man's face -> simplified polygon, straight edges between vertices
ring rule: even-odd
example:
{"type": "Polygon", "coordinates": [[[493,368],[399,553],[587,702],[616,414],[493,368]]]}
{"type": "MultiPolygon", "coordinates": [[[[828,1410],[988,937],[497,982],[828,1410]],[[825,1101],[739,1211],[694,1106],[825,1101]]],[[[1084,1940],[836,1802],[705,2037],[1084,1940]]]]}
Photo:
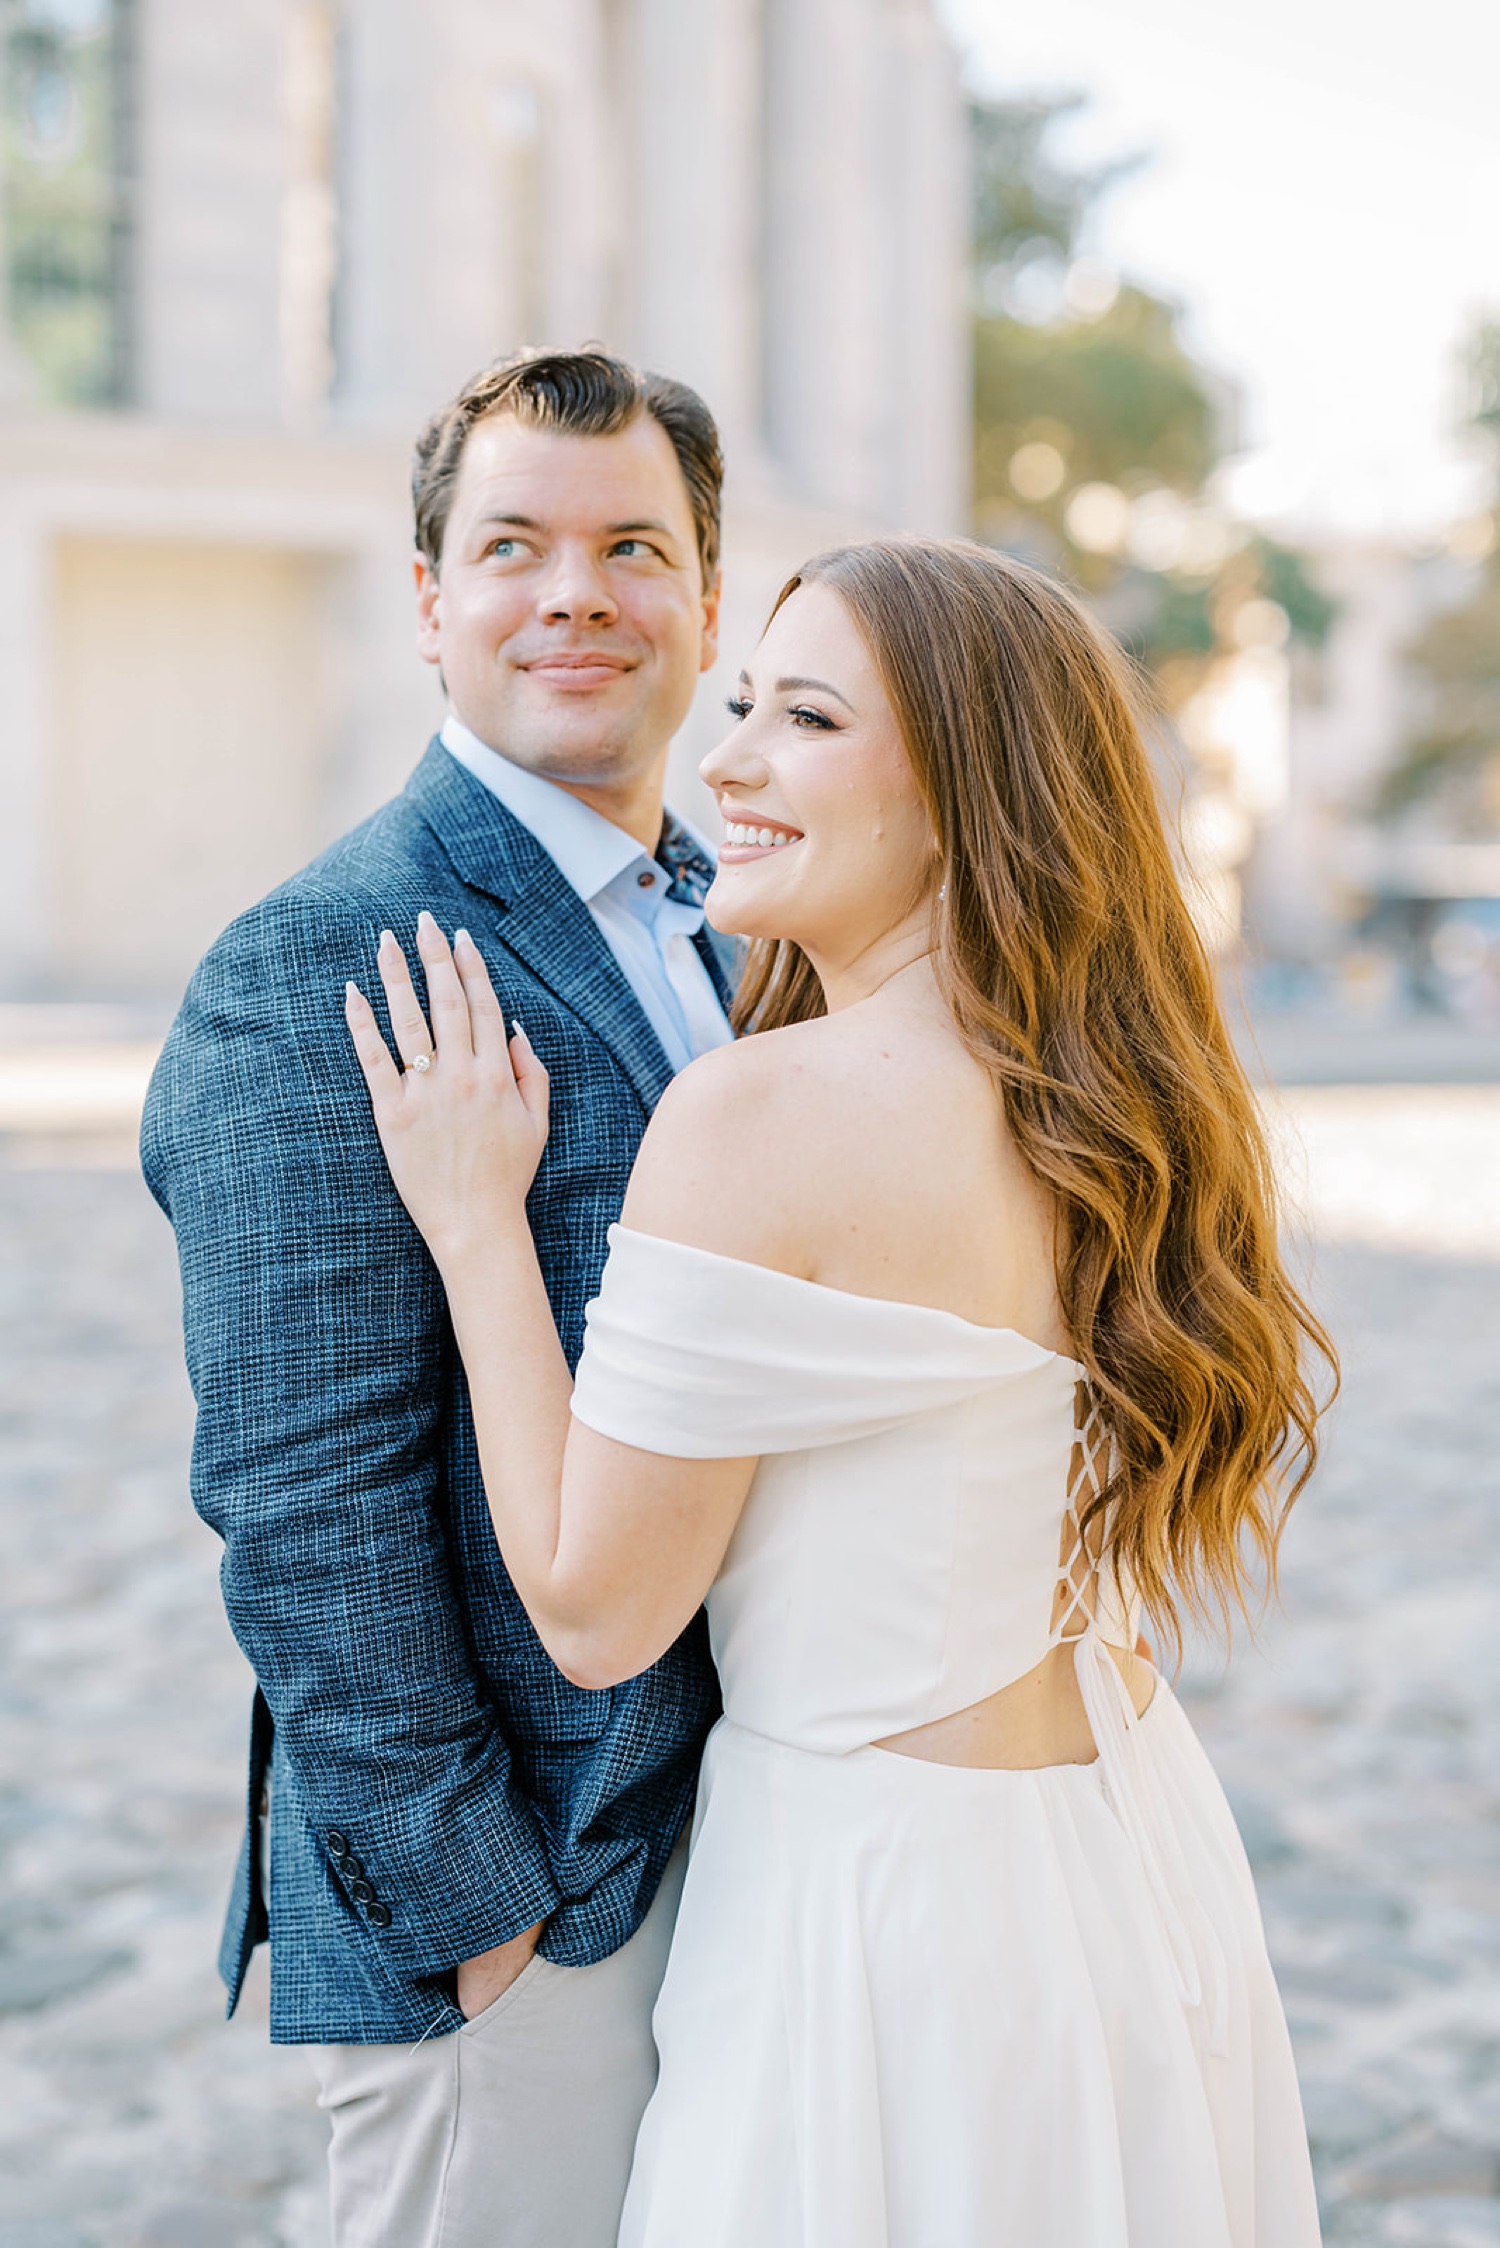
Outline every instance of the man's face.
{"type": "Polygon", "coordinates": [[[478,423],[469,435],[452,499],[439,570],[417,559],[418,651],[441,669],[454,712],[474,734],[512,762],[600,802],[599,809],[659,781],[668,745],[688,712],[698,676],[715,656],[719,585],[704,586],[689,495],[669,437],[645,414],[612,436],[583,436],[536,428],[502,412],[478,423]]]}

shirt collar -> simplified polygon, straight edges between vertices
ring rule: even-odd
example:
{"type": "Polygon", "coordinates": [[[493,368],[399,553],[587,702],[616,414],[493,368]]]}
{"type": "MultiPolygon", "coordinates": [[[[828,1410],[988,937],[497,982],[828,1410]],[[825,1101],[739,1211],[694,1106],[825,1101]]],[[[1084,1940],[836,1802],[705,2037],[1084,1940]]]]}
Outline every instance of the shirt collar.
{"type": "Polygon", "coordinates": [[[628,867],[649,863],[649,856],[632,837],[568,791],[512,762],[482,741],[450,711],[438,737],[456,760],[481,781],[534,836],[584,903],[592,901],[628,867]]]}

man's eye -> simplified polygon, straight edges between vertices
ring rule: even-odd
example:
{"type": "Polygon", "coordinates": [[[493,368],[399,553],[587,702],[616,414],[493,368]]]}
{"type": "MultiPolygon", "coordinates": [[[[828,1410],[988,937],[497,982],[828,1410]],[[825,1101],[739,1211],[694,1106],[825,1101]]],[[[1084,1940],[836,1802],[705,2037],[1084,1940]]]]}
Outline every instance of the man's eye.
{"type": "Polygon", "coordinates": [[[659,551],[642,539],[632,538],[618,541],[612,550],[613,554],[633,557],[639,555],[659,557],[659,551]]]}
{"type": "Polygon", "coordinates": [[[738,720],[742,720],[748,716],[753,708],[753,704],[745,698],[730,696],[725,703],[730,714],[738,720]]]}
{"type": "Polygon", "coordinates": [[[493,558],[502,559],[510,559],[521,550],[521,542],[513,538],[500,538],[491,542],[488,551],[493,558]]]}

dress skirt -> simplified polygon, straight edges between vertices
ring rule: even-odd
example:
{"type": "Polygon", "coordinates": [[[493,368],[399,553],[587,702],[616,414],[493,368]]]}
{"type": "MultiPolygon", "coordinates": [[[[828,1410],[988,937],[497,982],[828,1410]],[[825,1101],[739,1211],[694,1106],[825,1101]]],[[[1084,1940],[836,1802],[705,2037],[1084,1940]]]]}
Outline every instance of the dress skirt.
{"type": "Polygon", "coordinates": [[[1243,1848],[1218,1782],[1176,1699],[1162,1682],[1133,1735],[1128,1816],[1100,1763],[1011,1772],[933,1764],[868,1746],[845,1755],[812,1754],[722,1721],[708,1743],[681,1914],[655,2020],[662,2076],[642,2126],[620,2237],[621,2248],[1317,2248],[1318,2219],[1292,2057],[1243,1848]]]}

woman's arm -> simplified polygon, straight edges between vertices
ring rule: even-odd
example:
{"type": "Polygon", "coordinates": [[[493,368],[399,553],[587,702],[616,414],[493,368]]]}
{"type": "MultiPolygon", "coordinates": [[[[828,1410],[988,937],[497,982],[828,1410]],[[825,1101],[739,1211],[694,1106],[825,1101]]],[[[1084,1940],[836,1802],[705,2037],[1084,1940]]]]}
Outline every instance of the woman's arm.
{"type": "Polygon", "coordinates": [[[465,931],[451,950],[432,917],[424,915],[417,934],[431,1013],[430,1031],[400,947],[387,933],[378,960],[403,1069],[396,1067],[364,995],[348,986],[346,1016],[395,1185],[440,1269],[468,1379],[486,1495],[505,1566],[548,1653],[574,1683],[596,1689],[635,1675],[660,1657],[687,1626],[716,1574],[749,1488],[755,1460],[680,1460],[635,1450],[571,1420],[571,1382],[527,1223],[524,1203],[547,1137],[548,1075],[520,1029],[510,1038],[482,958],[465,931]]]}

